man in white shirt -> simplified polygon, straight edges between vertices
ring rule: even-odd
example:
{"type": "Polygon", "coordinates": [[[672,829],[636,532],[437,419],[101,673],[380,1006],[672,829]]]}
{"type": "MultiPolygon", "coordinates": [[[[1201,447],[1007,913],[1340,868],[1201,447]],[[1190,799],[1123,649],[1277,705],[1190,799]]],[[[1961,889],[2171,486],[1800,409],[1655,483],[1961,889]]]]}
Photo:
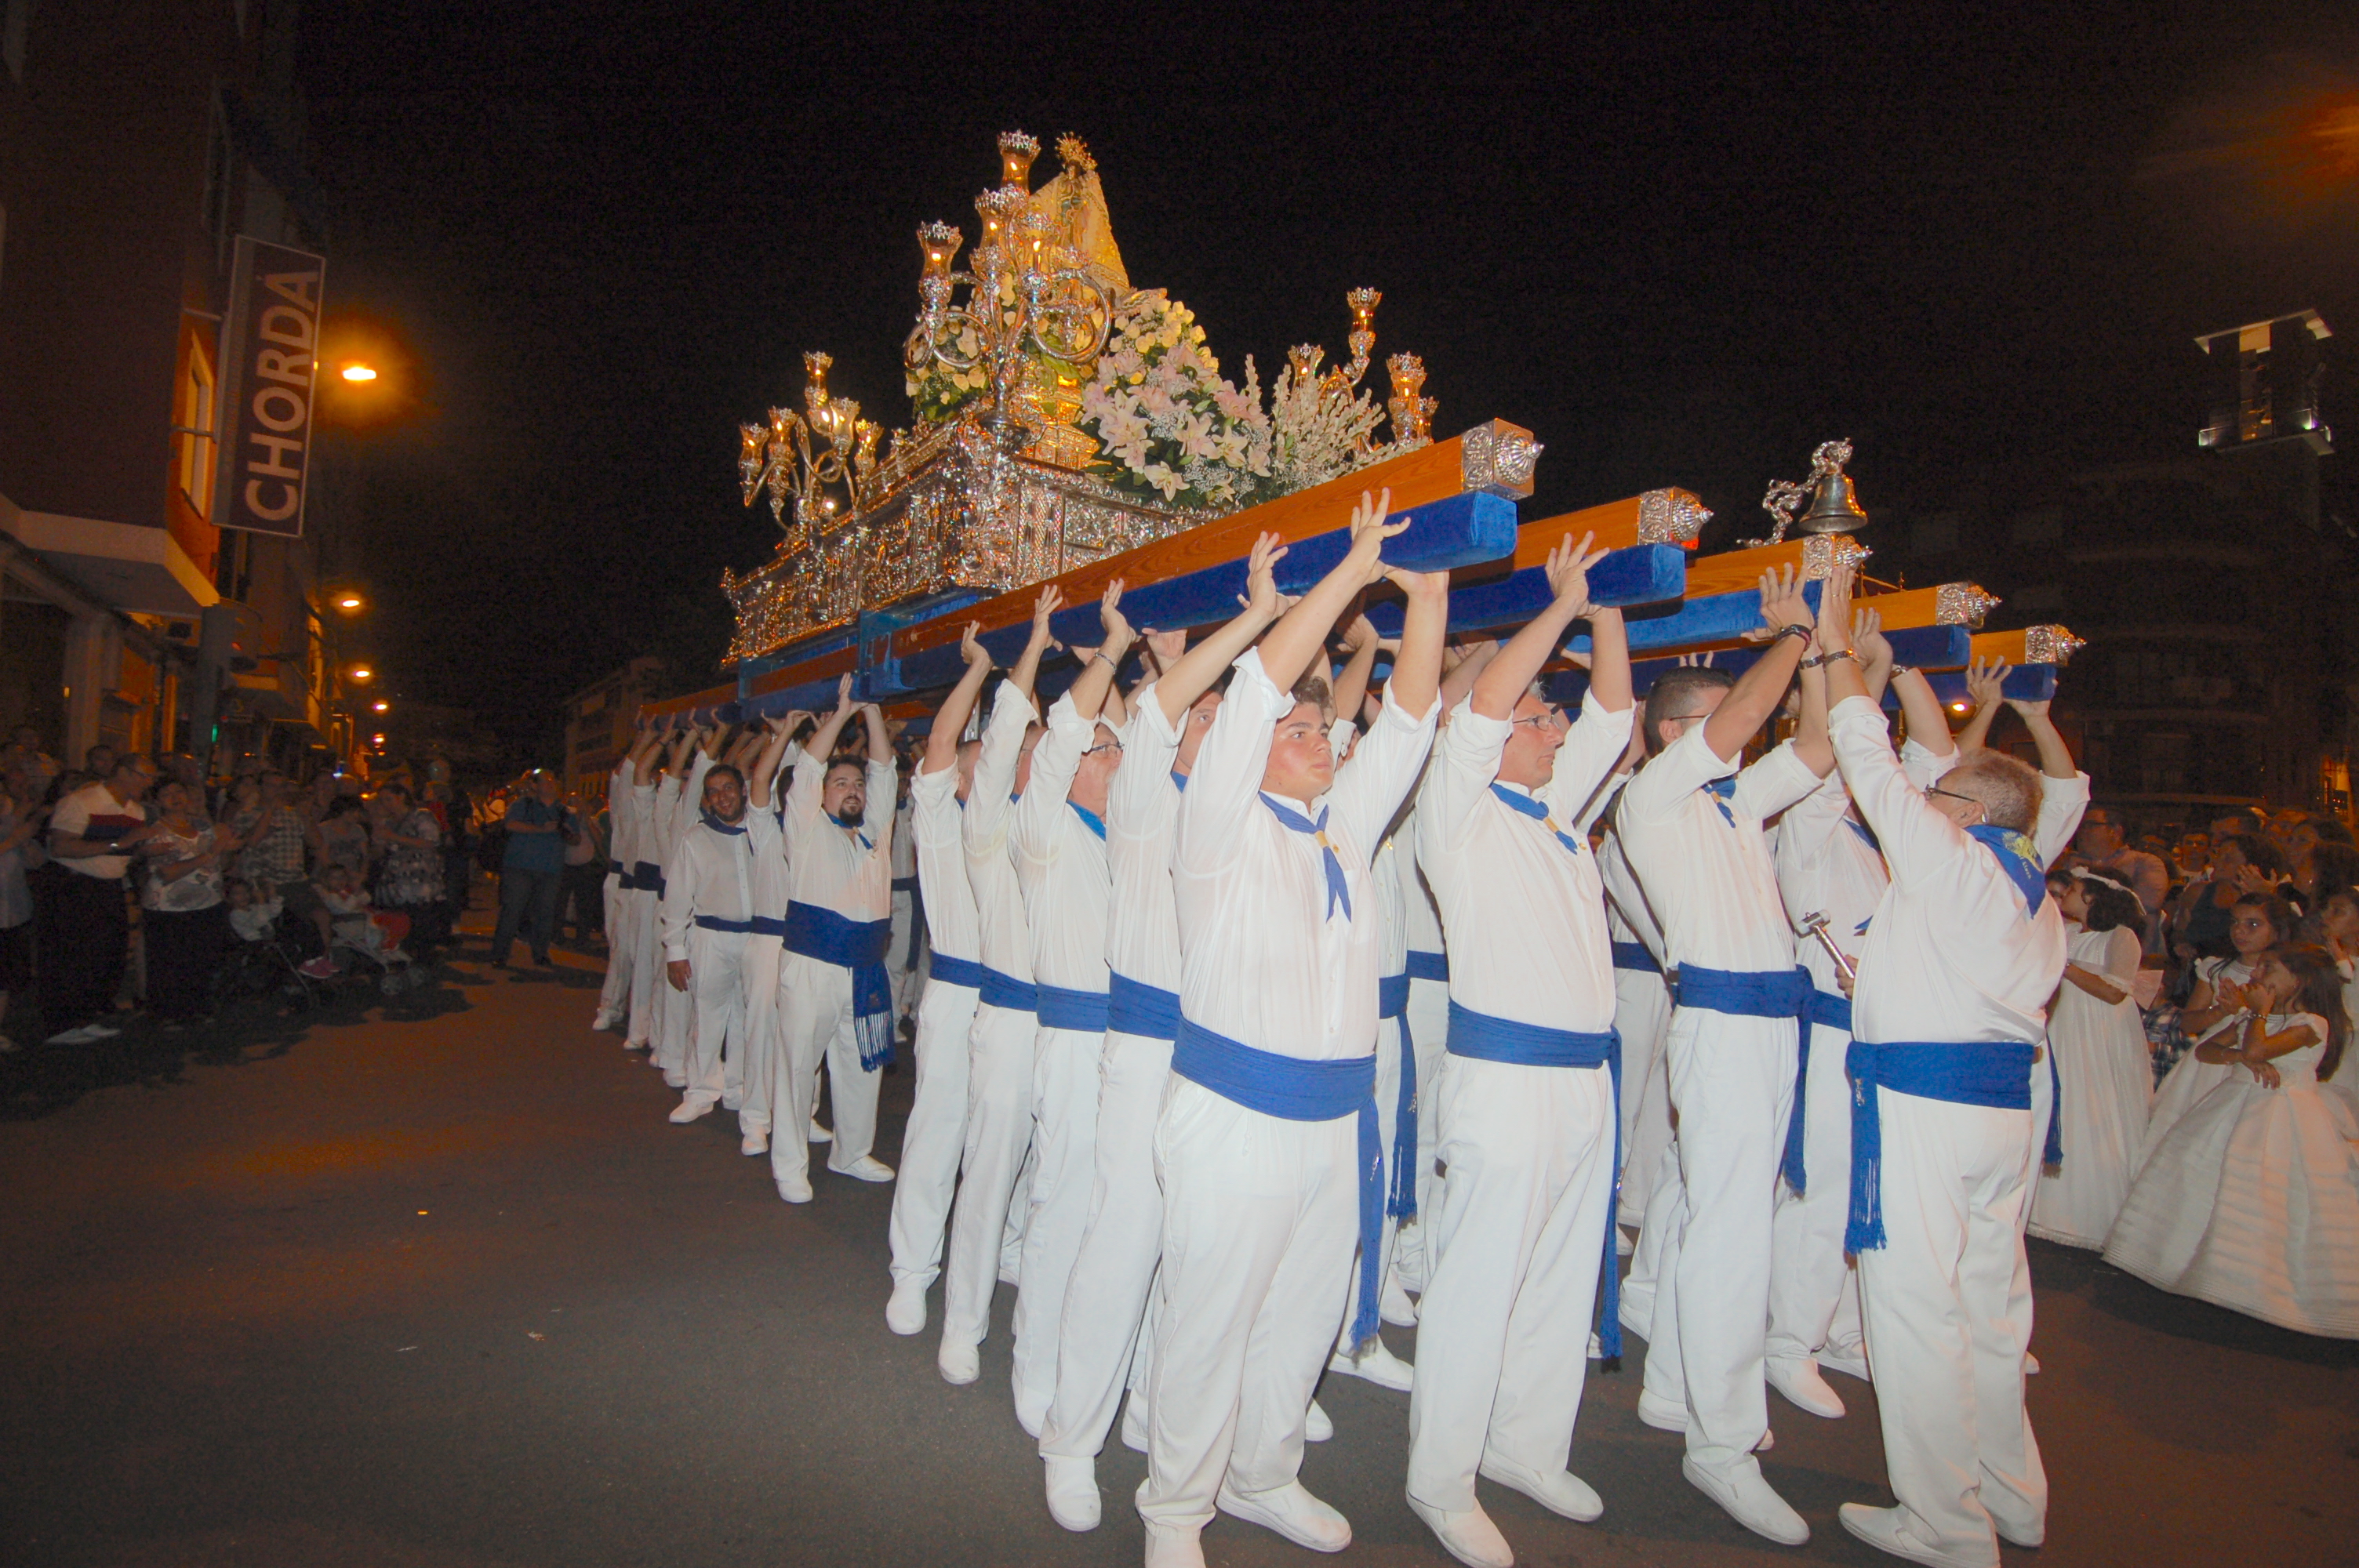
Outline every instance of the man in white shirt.
{"type": "Polygon", "coordinates": [[[937,1368],[952,1384],[973,1383],[979,1375],[979,1345],[986,1334],[1012,1195],[1031,1142],[1034,1044],[1038,1024],[1028,926],[1009,843],[1016,806],[1039,732],[1032,688],[1061,595],[1051,586],[1038,598],[1027,647],[994,697],[962,825],[963,855],[979,925],[979,958],[984,969],[970,1040],[968,1117],[958,1194],[952,1212],[937,1368]]]}
{"type": "Polygon", "coordinates": [[[630,919],[635,949],[625,1032],[625,1050],[649,1052],[650,1064],[656,1063],[655,1044],[669,990],[661,975],[660,900],[665,890],[662,868],[671,801],[678,792],[680,770],[696,740],[692,729],[673,735],[668,749],[660,741],[644,767],[636,768],[631,794],[632,843],[631,887],[625,895],[635,910],[630,919]]]}
{"type": "Polygon", "coordinates": [[[1764,577],[1759,593],[1769,645],[1740,678],[1703,666],[1667,672],[1650,689],[1644,718],[1650,759],[1624,789],[1615,814],[1624,850],[1663,927],[1667,960],[1680,975],[1667,1050],[1680,1155],[1680,1216],[1666,1227],[1639,1413],[1650,1424],[1687,1433],[1682,1474],[1747,1528],[1787,1545],[1807,1541],[1809,1527],[1764,1480],[1754,1454],[1768,1432],[1763,1368],[1772,1199],[1794,1099],[1799,1021],[1810,996],[1777,892],[1762,823],[1806,795],[1832,765],[1824,733],[1823,681],[1809,670],[1798,738],[1738,773],[1744,747],[1775,713],[1811,638],[1812,614],[1791,569],[1764,577]]]}
{"type": "Polygon", "coordinates": [[[2043,1541],[2048,1486],[2022,1399],[2033,1297],[2020,1234],[2033,1053],[2065,960],[2066,936],[2030,834],[2040,816],[2041,779],[2018,760],[1974,751],[1922,794],[1906,780],[1843,633],[1848,581],[1831,584],[1820,644],[1835,699],[1831,739],[1854,799],[1881,843],[1893,877],[1863,944],[1854,1009],[1854,1185],[1847,1240],[1856,1255],[1895,1509],[1842,1506],[1843,1527],[1883,1551],[1938,1568],[1996,1568],[2000,1540],[2032,1548],[2043,1541]]]}
{"type": "MultiPolygon", "coordinates": [[[[659,783],[654,806],[658,895],[658,954],[664,953],[661,905],[670,898],[672,876],[685,870],[687,836],[698,824],[706,778],[718,762],[723,731],[712,726],[688,735],[688,771],[683,776],[677,766],[659,783]]],[[[689,1069],[690,1044],[694,1032],[695,992],[666,984],[659,987],[654,1016],[650,1064],[662,1072],[669,1087],[685,1090],[690,1083],[689,1069]]]]}
{"type": "Polygon", "coordinates": [[[1029,928],[1038,1022],[1033,1078],[1034,1172],[1029,1190],[1013,1330],[1013,1387],[1018,1423],[1037,1439],[1055,1390],[1058,1336],[1066,1287],[1090,1211],[1098,1096],[1107,1019],[1107,796],[1122,761],[1122,703],[1113,679],[1135,636],[1118,610],[1122,581],[1110,583],[1100,605],[1104,641],[1083,655],[1083,668],[1070,689],[1052,705],[1011,826],[1011,845],[1029,928]]]}
{"type": "MultiPolygon", "coordinates": [[[[1437,1079],[1439,1161],[1449,1171],[1427,1238],[1432,1249],[1411,1407],[1408,1501],[1456,1559],[1473,1568],[1512,1568],[1515,1555],[1475,1497],[1477,1471],[1577,1521],[1602,1514],[1598,1494],[1565,1468],[1585,1379],[1588,1328],[1602,1279],[1614,1278],[1611,1225],[1617,1130],[1614,973],[1598,870],[1578,824],[1581,811],[1625,751],[1631,726],[1631,681],[1621,613],[1588,603],[1586,572],[1601,558],[1584,539],[1552,549],[1546,568],[1555,599],[1490,662],[1440,735],[1419,796],[1419,862],[1432,884],[1453,958],[1448,1056],[1437,1079]],[[1569,731],[1533,683],[1577,617],[1592,621],[1594,670],[1580,719],[1569,731]]],[[[1603,1330],[1608,1353],[1618,1353],[1619,1327],[1609,1314],[1603,1330]]]]}
{"type": "Polygon", "coordinates": [[[676,1124],[690,1123],[713,1110],[724,1094],[723,1057],[725,1042],[745,1049],[742,963],[753,912],[753,851],[745,823],[745,786],[738,768],[723,764],[710,768],[703,776],[700,820],[682,836],[661,908],[668,983],[677,994],[693,997],[694,1008],[682,1100],[669,1119],[676,1124]]]}
{"type": "Polygon", "coordinates": [[[838,705],[806,742],[788,795],[784,832],[789,889],[782,943],[778,1009],[782,1070],[775,1080],[770,1108],[772,1172],[781,1198],[793,1203],[810,1202],[807,1139],[791,1134],[807,1126],[822,1060],[828,1065],[833,1125],[829,1170],[864,1181],[888,1182],[893,1171],[873,1157],[879,1069],[891,1059],[895,1027],[885,961],[889,939],[890,841],[897,781],[881,714],[874,704],[853,704],[848,674],[840,682],[838,705]],[[864,720],[869,750],[866,762],[832,755],[837,739],[856,711],[864,720]]]}
{"type": "Polygon", "coordinates": [[[905,1132],[889,1228],[893,1289],[885,1313],[894,1333],[912,1336],[926,1326],[926,1294],[940,1272],[945,1233],[965,1139],[969,1077],[969,1043],[983,978],[977,914],[966,871],[961,830],[981,742],[962,740],[993,664],[970,623],[961,643],[967,669],[935,716],[911,785],[910,824],[931,958],[929,974],[917,1005],[915,1097],[905,1132]]]}
{"type": "MultiPolygon", "coordinates": [[[[750,1157],[768,1153],[773,1133],[771,1119],[779,1079],[788,1072],[779,1011],[780,975],[792,879],[785,847],[785,761],[797,753],[791,739],[810,715],[791,712],[767,721],[768,737],[750,763],[748,827],[754,856],[753,882],[754,908],[743,964],[745,1017],[739,1088],[741,1153],[750,1157]]],[[[798,1137],[803,1130],[797,1121],[788,1122],[786,1134],[798,1137]]]]}
{"type": "MultiPolygon", "coordinates": [[[[1181,792],[1223,697],[1212,686],[1282,608],[1270,568],[1280,550],[1277,535],[1262,535],[1249,556],[1247,609],[1190,650],[1182,633],[1148,639],[1158,675],[1132,696],[1123,758],[1107,796],[1105,845],[1111,891],[1104,926],[1109,996],[1088,1217],[1065,1292],[1058,1339],[1054,1396],[1040,1433],[1049,1508],[1060,1525],[1077,1531],[1095,1528],[1102,1513],[1094,1470],[1136,1357],[1159,1254],[1162,1202],[1152,1150],[1178,1026],[1180,948],[1170,870],[1181,792]]],[[[1145,1396],[1136,1390],[1125,1428],[1136,1446],[1145,1446],[1145,1396]]]]}
{"type": "Polygon", "coordinates": [[[83,1044],[122,1033],[107,1020],[122,981],[128,951],[128,914],[123,883],[132,860],[130,850],[155,833],[141,801],[152,781],[134,757],[116,761],[104,778],[62,796],[49,822],[49,853],[68,875],[51,880],[40,928],[42,1013],[51,1044],[83,1044]]]}
{"type": "Polygon", "coordinates": [[[605,939],[609,955],[592,1029],[599,1032],[625,1022],[629,1011],[635,974],[641,961],[638,925],[643,903],[633,895],[640,884],[634,867],[641,812],[636,781],[648,775],[652,757],[660,746],[660,737],[642,722],[632,747],[614,770],[607,789],[610,869],[605,891],[605,939]]]}
{"type": "MultiPolygon", "coordinates": [[[[919,962],[922,934],[918,918],[919,881],[913,819],[912,776],[902,776],[894,826],[891,888],[892,930],[887,963],[894,987],[897,1026],[913,1020],[922,985],[919,962]]],[[[897,774],[902,762],[897,753],[897,774]]]]}
{"type": "MultiPolygon", "coordinates": [[[[1138,1496],[1148,1568],[1194,1568],[1203,1561],[1198,1536],[1216,1507],[1318,1550],[1339,1551],[1350,1541],[1349,1523],[1298,1481],[1310,1394],[1335,1340],[1340,1292],[1357,1243],[1376,1249],[1383,1207],[1373,1089],[1379,956],[1366,857],[1410,786],[1430,742],[1447,603],[1447,574],[1409,574],[1382,566],[1381,542],[1408,525],[1385,522],[1388,500],[1362,497],[1344,559],[1240,660],[1181,800],[1173,880],[1182,940],[1181,1020],[1156,1147],[1164,1190],[1162,1303],[1149,1404],[1149,1475],[1138,1496]],[[1380,715],[1343,768],[1333,763],[1322,680],[1294,689],[1350,598],[1381,575],[1408,596],[1403,642],[1380,715]]],[[[1373,1270],[1353,1312],[1357,1338],[1376,1332],[1373,1270]]]]}

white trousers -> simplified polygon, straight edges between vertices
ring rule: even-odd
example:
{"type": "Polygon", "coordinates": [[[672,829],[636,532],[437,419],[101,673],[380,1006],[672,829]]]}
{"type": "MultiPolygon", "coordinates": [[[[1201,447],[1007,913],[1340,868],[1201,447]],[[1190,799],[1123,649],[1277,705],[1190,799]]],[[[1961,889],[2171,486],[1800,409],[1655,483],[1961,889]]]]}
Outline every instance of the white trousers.
{"type": "Polygon", "coordinates": [[[1640,1226],[1672,1135],[1665,1046],[1671,1011],[1669,995],[1661,976],[1647,970],[1614,969],[1616,1005],[1615,1026],[1621,1036],[1623,1059],[1622,1137],[1623,1160],[1616,1221],[1634,1227],[1640,1226]]]}
{"type": "Polygon", "coordinates": [[[1347,1274],[1358,1229],[1356,1118],[1303,1123],[1265,1116],[1176,1076],[1169,1079],[1154,1149],[1164,1195],[1161,1305],[1149,1393],[1149,1476],[1137,1493],[1139,1513],[1150,1526],[1196,1530],[1212,1519],[1223,1480],[1240,1493],[1256,1494],[1289,1485],[1299,1476],[1307,1407],[1338,1333],[1342,1302],[1336,1283],[1347,1274]]]}
{"type": "MultiPolygon", "coordinates": [[[[1173,1049],[1171,1042],[1115,1032],[1105,1035],[1097,1109],[1095,1147],[1088,1217],[1067,1287],[1059,1332],[1054,1396],[1041,1431],[1039,1452],[1045,1456],[1093,1457],[1102,1450],[1120,1404],[1126,1375],[1139,1365],[1143,1328],[1160,1256],[1162,1196],[1155,1171],[1153,1147],[1173,1049]]],[[[1132,1377],[1133,1387],[1145,1386],[1145,1377],[1132,1377]]],[[[1143,1368],[1151,1369],[1151,1344],[1143,1368]]]]}
{"type": "Polygon", "coordinates": [[[915,1005],[913,982],[916,975],[915,955],[911,950],[915,894],[902,889],[890,893],[890,935],[886,963],[892,985],[895,1022],[908,1016],[915,1005]]]}
{"type": "Polygon", "coordinates": [[[1818,1024],[1814,1029],[1805,1095],[1804,1162],[1808,1192],[1799,1195],[1779,1180],[1772,1222],[1769,1324],[1764,1352],[1769,1360],[1802,1361],[1831,1346],[1846,1357],[1855,1357],[1860,1335],[1855,1293],[1845,1289],[1851,1271],[1843,1249],[1850,1190],[1850,1083],[1843,1065],[1850,1038],[1847,1032],[1818,1024]]]}
{"type": "Polygon", "coordinates": [[[628,1011],[625,1042],[639,1047],[652,1046],[659,993],[668,987],[664,978],[658,903],[652,892],[635,889],[623,894],[627,913],[625,918],[633,954],[629,974],[628,1011]]]}
{"type": "Polygon", "coordinates": [[[894,1284],[915,1280],[928,1289],[940,1275],[947,1228],[964,1142],[969,1093],[969,1043],[978,996],[973,987],[942,984],[927,987],[918,1006],[914,1100],[905,1129],[888,1231],[894,1284]]]}
{"type": "MultiPolygon", "coordinates": [[[[1433,1084],[1446,1052],[1449,994],[1447,981],[1412,979],[1405,1025],[1410,1032],[1419,1075],[1418,1096],[1420,1153],[1416,1181],[1419,1215],[1429,1213],[1435,1202],[1436,1162],[1430,1152],[1439,1139],[1439,1119],[1434,1107],[1433,1084]]],[[[1425,1230],[1415,1221],[1399,1227],[1394,1246],[1394,1263],[1406,1289],[1422,1291],[1429,1271],[1425,1230]]]]}
{"type": "Polygon", "coordinates": [[[1679,1172],[1680,1150],[1675,1137],[1654,1156],[1647,1198],[1629,1268],[1621,1286],[1620,1315],[1625,1329],[1652,1339],[1658,1283],[1661,1276],[1666,1243],[1685,1216],[1685,1202],[1679,1172]]]}
{"type": "Polygon", "coordinates": [[[1773,1204],[1796,1064],[1795,1026],[1790,1020],[1753,1018],[1680,1007],[1667,1036],[1672,1101],[1678,1114],[1682,1216],[1665,1236],[1645,1373],[1646,1393],[1688,1410],[1687,1452],[1697,1465],[1726,1477],[1758,1466],[1753,1453],[1768,1427],[1764,1368],[1773,1204]]]}
{"type": "MultiPolygon", "coordinates": [[[[1381,1189],[1389,1200],[1396,1174],[1396,1139],[1398,1118],[1398,1098],[1403,1068],[1401,1047],[1404,1019],[1379,1019],[1374,1092],[1379,1129],[1381,1189]]],[[[1353,1266],[1347,1275],[1344,1320],[1338,1335],[1338,1348],[1347,1354],[1355,1348],[1351,1333],[1360,1297],[1361,1275],[1373,1268],[1379,1289],[1396,1257],[1403,1223],[1387,1212],[1380,1221],[1378,1257],[1372,1260],[1355,1248],[1353,1266]]],[[[1430,1168],[1435,1162],[1421,1124],[1418,1160],[1421,1166],[1430,1168]]]]}
{"type": "MultiPolygon", "coordinates": [[[[693,937],[702,928],[691,927],[688,953],[691,965],[690,989],[684,992],[672,989],[666,974],[656,1002],[652,1057],[669,1083],[683,1088],[695,1081],[688,1073],[688,1059],[691,1042],[695,991],[693,963],[696,948],[693,937]]],[[[658,958],[662,959],[662,948],[658,942],[658,958]]]]}
{"type": "Polygon", "coordinates": [[[1035,1158],[1019,1269],[1020,1284],[1013,1315],[1014,1352],[1012,1383],[1018,1417],[1029,1431],[1041,1429],[1056,1389],[1060,1332],[1069,1281],[1090,1217],[1104,1033],[1042,1027],[1036,1037],[1033,1073],[1033,1144],[1035,1158]]]}
{"type": "Polygon", "coordinates": [[[1610,1070],[1523,1065],[1451,1056],[1439,1073],[1440,1157],[1450,1172],[1432,1228],[1433,1271],[1423,1297],[1409,1421],[1408,1496],[1430,1506],[1458,1513],[1476,1507],[1475,1476],[1486,1451],[1545,1477],[1565,1470],[1585,1379],[1588,1332],[1599,1285],[1612,1194],[1615,1109],[1610,1070]]]}
{"type": "Polygon", "coordinates": [[[744,1042],[745,1023],[743,962],[749,936],[745,933],[713,931],[692,925],[688,934],[688,950],[694,1006],[686,1059],[683,1065],[687,1099],[708,1104],[719,1102],[724,1097],[723,1051],[728,1041],[744,1042]]]}
{"type": "Polygon", "coordinates": [[[742,1131],[766,1131],[770,1126],[771,1106],[778,1078],[783,1070],[779,1006],[779,977],[783,954],[782,938],[773,935],[758,934],[749,935],[743,967],[745,1000],[745,1025],[741,1045],[733,1051],[727,1086],[736,1096],[742,1131]]]}
{"type": "Polygon", "coordinates": [[[944,1288],[942,1343],[973,1346],[986,1338],[1011,1199],[1032,1140],[1032,1067],[1038,1024],[1035,1013],[983,1004],[977,1006],[970,1039],[968,1111],[958,1194],[952,1212],[944,1288]]]}
{"type": "Polygon", "coordinates": [[[832,1134],[827,1163],[837,1170],[871,1152],[875,1130],[879,1072],[863,1070],[853,1022],[852,970],[796,953],[783,951],[780,965],[779,1010],[782,1072],[771,1096],[772,1135],[770,1154],[774,1178],[808,1177],[808,1124],[816,1098],[818,1075],[822,1061],[829,1068],[832,1134]]]}
{"type": "Polygon", "coordinates": [[[620,887],[621,874],[610,871],[604,880],[602,895],[608,957],[601,989],[599,1011],[619,1018],[627,1008],[636,952],[631,924],[635,912],[631,907],[630,895],[620,887]]]}
{"type": "Polygon", "coordinates": [[[2009,1534],[2035,1540],[2044,1531],[2049,1487],[2024,1404],[2024,1363],[2033,1321],[2032,1290],[2019,1227],[2027,1192],[2022,1172],[2032,1119],[2024,1112],[1957,1105],[1878,1089],[1882,1130],[1881,1204],[1887,1245],[1859,1255],[1861,1292],[1890,1479],[1908,1536],[1965,1568],[1995,1568],[2000,1560],[1993,1519],[2007,1522],[2009,1534]]]}
{"type": "MultiPolygon", "coordinates": [[[[2036,1192],[2044,1157],[2047,1134],[2055,1111],[2055,1087],[2047,1053],[2050,1048],[2045,1041],[2039,1042],[2031,1072],[2030,1091],[2031,1135],[2024,1152],[2024,1199],[2018,1217],[2017,1234],[2025,1233],[2029,1220],[2032,1196],[2036,1192]]],[[[2063,1152],[2069,1159],[2070,1150],[2063,1152]]]]}

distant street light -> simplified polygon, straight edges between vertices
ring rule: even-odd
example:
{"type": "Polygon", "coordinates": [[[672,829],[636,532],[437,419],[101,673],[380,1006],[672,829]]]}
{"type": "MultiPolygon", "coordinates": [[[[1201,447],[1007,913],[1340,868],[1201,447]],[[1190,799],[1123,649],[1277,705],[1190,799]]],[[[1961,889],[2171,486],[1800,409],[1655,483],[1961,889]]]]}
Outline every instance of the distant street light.
{"type": "Polygon", "coordinates": [[[385,700],[377,700],[373,705],[373,710],[378,713],[385,713],[389,711],[389,703],[385,700]]]}
{"type": "Polygon", "coordinates": [[[355,591],[344,590],[336,594],[332,601],[336,609],[349,614],[357,613],[365,607],[365,600],[355,591]]]}
{"type": "Polygon", "coordinates": [[[378,373],[374,367],[362,363],[352,363],[343,367],[341,373],[343,380],[349,383],[366,383],[377,380],[378,373]]]}
{"type": "Polygon", "coordinates": [[[352,665],[347,672],[348,677],[357,683],[366,683],[374,678],[375,672],[371,667],[364,664],[352,665]]]}

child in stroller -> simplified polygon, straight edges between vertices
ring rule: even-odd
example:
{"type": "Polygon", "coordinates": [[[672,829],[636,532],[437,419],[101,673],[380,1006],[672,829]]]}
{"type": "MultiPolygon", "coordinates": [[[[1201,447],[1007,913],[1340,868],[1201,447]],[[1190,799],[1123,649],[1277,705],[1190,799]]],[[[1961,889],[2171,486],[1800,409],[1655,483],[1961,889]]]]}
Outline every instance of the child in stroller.
{"type": "Polygon", "coordinates": [[[374,910],[366,890],[350,867],[332,865],[323,869],[315,885],[331,918],[330,956],[348,954],[356,965],[376,968],[380,990],[388,995],[397,994],[415,983],[411,958],[401,945],[410,927],[408,915],[374,910]]]}

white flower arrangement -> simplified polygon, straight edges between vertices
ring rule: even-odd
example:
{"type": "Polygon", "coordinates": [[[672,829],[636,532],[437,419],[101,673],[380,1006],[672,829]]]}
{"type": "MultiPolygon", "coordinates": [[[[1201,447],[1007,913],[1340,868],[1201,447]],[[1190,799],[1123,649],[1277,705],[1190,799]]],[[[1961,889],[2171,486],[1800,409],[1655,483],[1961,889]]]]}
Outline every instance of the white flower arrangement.
{"type": "Polygon", "coordinates": [[[1324,351],[1307,345],[1294,350],[1288,369],[1279,375],[1272,391],[1271,430],[1267,494],[1277,495],[1320,484],[1363,466],[1381,454],[1370,449],[1376,426],[1386,415],[1368,391],[1351,395],[1322,390],[1319,370],[1324,351]]]}
{"type": "Polygon", "coordinates": [[[1259,492],[1270,470],[1271,427],[1250,357],[1243,389],[1223,378],[1192,312],[1158,289],[1131,296],[1116,314],[1082,401],[1077,426],[1097,436],[1102,454],[1102,473],[1114,487],[1165,504],[1219,510],[1234,509],[1259,492]]]}

